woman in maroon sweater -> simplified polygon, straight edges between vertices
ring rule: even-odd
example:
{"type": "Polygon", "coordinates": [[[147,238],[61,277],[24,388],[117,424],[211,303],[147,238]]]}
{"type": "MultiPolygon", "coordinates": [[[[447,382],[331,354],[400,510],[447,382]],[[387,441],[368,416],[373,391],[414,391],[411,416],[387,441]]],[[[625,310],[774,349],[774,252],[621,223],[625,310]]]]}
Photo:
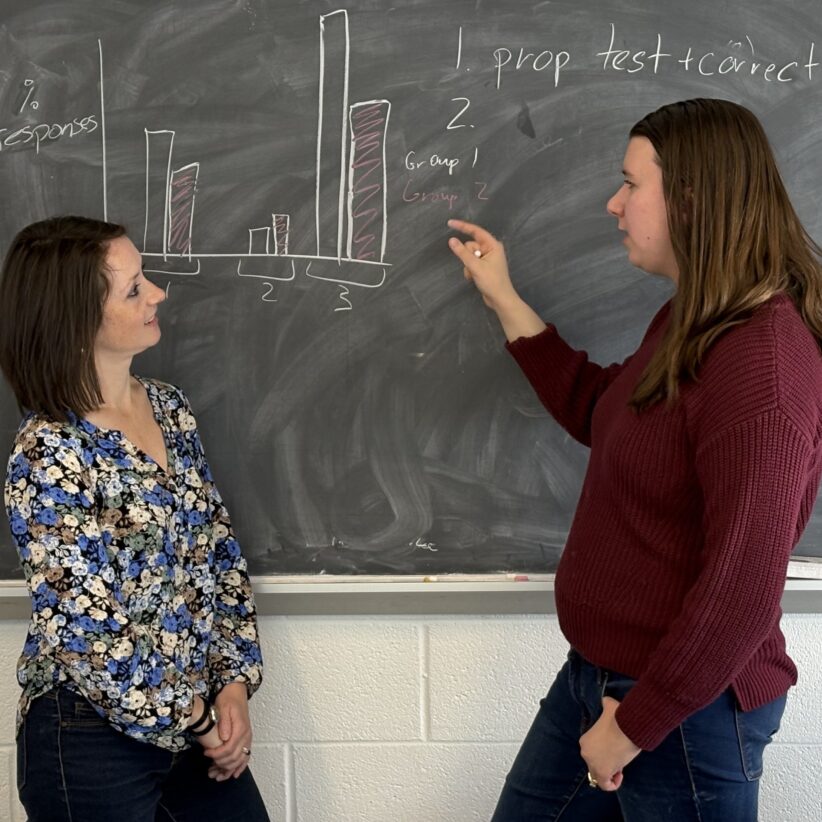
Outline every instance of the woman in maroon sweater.
{"type": "Polygon", "coordinates": [[[631,264],[676,283],[675,296],[655,315],[638,350],[623,363],[602,368],[571,348],[519,298],[510,280],[503,246],[481,227],[455,220],[448,224],[472,239],[448,243],[506,332],[508,347],[550,412],[570,434],[592,450],[574,521],[557,572],[555,594],[560,625],[571,646],[569,658],[544,701],[506,782],[493,822],[521,820],[755,822],[763,751],[780,724],[787,690],[797,679],[778,624],[787,563],[811,513],[822,473],[822,277],[818,248],[805,232],[789,200],[761,125],[749,111],[728,101],[701,99],[666,105],[632,128],[623,167],[624,182],[606,207],[617,220],[631,264]]]}

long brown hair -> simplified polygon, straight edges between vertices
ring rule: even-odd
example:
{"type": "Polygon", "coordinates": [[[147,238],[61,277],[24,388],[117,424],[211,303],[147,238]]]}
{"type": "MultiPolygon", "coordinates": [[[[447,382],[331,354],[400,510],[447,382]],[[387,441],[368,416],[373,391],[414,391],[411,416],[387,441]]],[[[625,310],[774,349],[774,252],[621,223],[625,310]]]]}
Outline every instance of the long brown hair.
{"type": "Polygon", "coordinates": [[[646,137],[655,149],[661,170],[670,236],[679,270],[678,288],[672,302],[671,321],[662,342],[645,369],[630,401],[638,411],[666,398],[676,400],[680,380],[694,378],[710,345],[724,332],[748,319],[756,308],[781,291],[790,296],[807,326],[822,345],[822,251],[805,231],[789,199],[764,130],[756,117],[744,107],[721,99],[696,99],[666,105],[643,118],[631,129],[630,137],[646,137]]]}
{"type": "Polygon", "coordinates": [[[35,411],[56,420],[66,420],[68,409],[80,415],[101,405],[103,401],[95,368],[94,345],[108,291],[105,260],[108,242],[126,234],[120,225],[82,217],[67,216],[53,218],[31,224],[17,234],[8,250],[0,277],[0,366],[16,397],[21,410],[35,411]]]}

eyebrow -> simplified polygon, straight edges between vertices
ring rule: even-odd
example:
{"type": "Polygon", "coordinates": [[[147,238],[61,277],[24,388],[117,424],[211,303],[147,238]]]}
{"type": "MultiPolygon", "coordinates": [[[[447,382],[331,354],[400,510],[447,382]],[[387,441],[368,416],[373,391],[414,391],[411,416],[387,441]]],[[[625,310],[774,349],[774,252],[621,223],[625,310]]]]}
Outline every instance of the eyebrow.
{"type": "Polygon", "coordinates": [[[622,175],[626,177],[632,177],[633,179],[634,175],[631,172],[623,168],[622,171],[622,175]]]}

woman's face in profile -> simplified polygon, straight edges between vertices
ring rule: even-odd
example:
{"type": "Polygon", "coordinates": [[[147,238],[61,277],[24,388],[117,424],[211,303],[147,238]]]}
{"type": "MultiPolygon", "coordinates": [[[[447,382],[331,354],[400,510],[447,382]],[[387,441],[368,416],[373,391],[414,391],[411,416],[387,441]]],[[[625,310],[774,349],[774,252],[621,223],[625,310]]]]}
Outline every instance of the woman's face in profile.
{"type": "Polygon", "coordinates": [[[670,237],[662,179],[662,171],[652,144],[646,137],[635,137],[630,139],[623,162],[624,183],[608,202],[607,211],[618,219],[618,228],[626,234],[623,241],[628,250],[629,262],[649,273],[665,276],[678,283],[679,273],[670,237]]]}
{"type": "Polygon", "coordinates": [[[103,308],[103,318],[95,340],[95,353],[99,356],[131,357],[156,344],[161,335],[157,314],[158,305],[165,299],[164,291],[146,279],[143,273],[141,256],[131,240],[124,236],[114,239],[109,243],[106,258],[107,275],[109,282],[109,292],[103,308]]]}

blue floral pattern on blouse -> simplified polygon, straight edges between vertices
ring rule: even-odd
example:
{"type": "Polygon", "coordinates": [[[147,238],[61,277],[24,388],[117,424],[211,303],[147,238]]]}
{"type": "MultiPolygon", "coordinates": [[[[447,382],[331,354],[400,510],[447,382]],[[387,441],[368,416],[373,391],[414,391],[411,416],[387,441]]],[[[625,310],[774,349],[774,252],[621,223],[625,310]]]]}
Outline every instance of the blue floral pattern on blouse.
{"type": "Polygon", "coordinates": [[[262,665],[253,599],[246,566],[223,503],[213,481],[189,403],[179,388],[157,381],[142,379],[164,437],[168,456],[168,472],[130,442],[120,431],[100,428],[70,413],[67,424],[29,414],[20,425],[8,466],[4,500],[34,609],[17,676],[23,690],[18,712],[18,729],[32,700],[57,686],[65,687],[87,698],[114,727],[134,738],[177,752],[191,745],[186,731],[195,695],[213,695],[229,682],[244,681],[250,696],[261,683],[262,665]]]}

